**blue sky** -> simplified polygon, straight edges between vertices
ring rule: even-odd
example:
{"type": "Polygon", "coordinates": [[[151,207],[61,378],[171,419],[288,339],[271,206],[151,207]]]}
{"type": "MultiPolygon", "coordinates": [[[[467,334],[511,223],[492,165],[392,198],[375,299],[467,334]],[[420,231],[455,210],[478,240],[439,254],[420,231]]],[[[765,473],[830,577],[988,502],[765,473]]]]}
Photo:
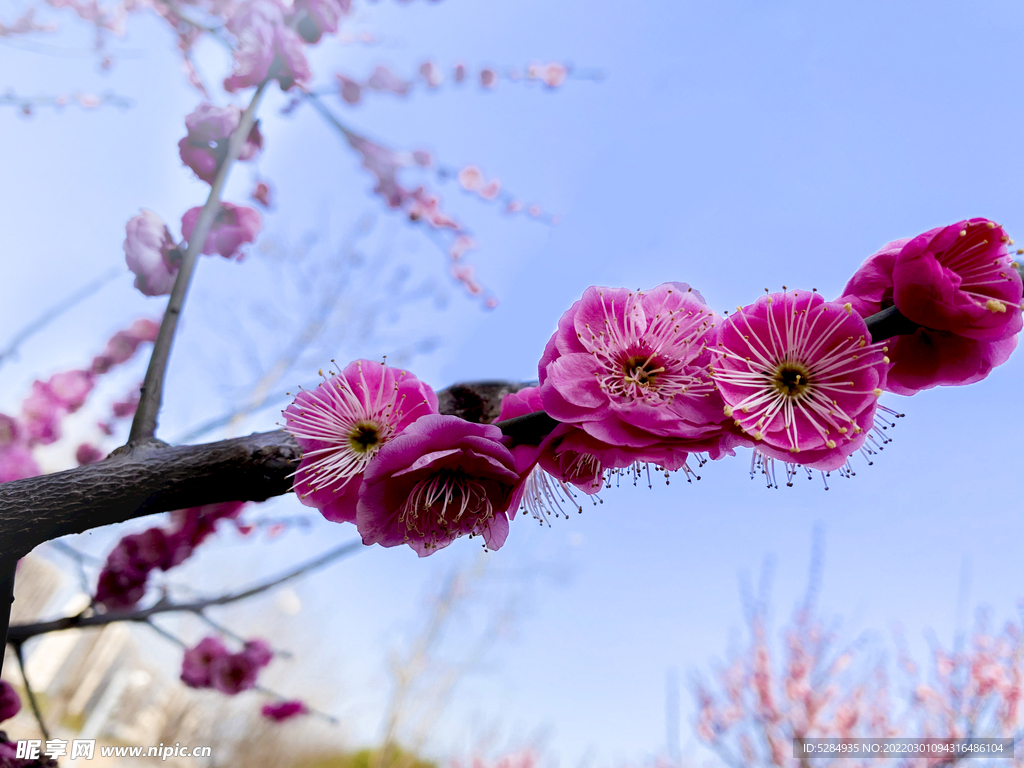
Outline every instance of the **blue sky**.
{"type": "MultiPolygon", "coordinates": [[[[267,241],[295,244],[314,231],[324,252],[338,249],[360,216],[375,212],[374,249],[432,286],[433,298],[398,305],[372,280],[347,317],[348,336],[327,340],[286,385],[308,382],[330,357],[380,356],[417,337],[436,339],[436,348],[409,360],[413,370],[439,388],[463,379],[534,379],[537,359],[560,314],[591,284],[648,288],[666,281],[687,281],[720,312],[785,284],[837,295],[851,272],[882,243],[971,216],[988,216],[1022,233],[1022,84],[1018,50],[1024,10],[1012,3],[651,2],[631,4],[575,0],[382,4],[361,12],[356,24],[382,34],[383,45],[363,48],[322,45],[313,62],[325,85],[337,69],[363,76],[378,62],[410,75],[421,59],[507,66],[557,58],[606,72],[604,82],[572,81],[554,93],[502,82],[494,92],[447,88],[401,100],[380,95],[345,113],[349,124],[399,148],[428,148],[449,165],[477,164],[519,195],[563,216],[556,228],[506,216],[447,185],[440,192],[482,243],[472,260],[502,302],[487,313],[445,279],[443,258],[430,242],[382,210],[358,161],[310,110],[278,115],[285,98],[274,93],[262,115],[266,146],[258,169],[276,184],[278,204],[264,222],[267,241]],[[374,306],[384,308],[372,334],[351,332],[374,306]]],[[[804,591],[814,529],[826,541],[822,599],[826,612],[842,614],[851,633],[901,626],[919,651],[927,627],[948,640],[957,625],[958,589],[968,583],[967,601],[1006,619],[1024,592],[1019,570],[1024,525],[1020,513],[1021,357],[1015,357],[983,383],[882,401],[905,413],[890,449],[853,479],[770,491],[747,477],[747,455],[704,468],[699,483],[609,490],[602,505],[545,529],[522,521],[490,563],[500,573],[564,571],[567,577],[508,578],[521,601],[515,629],[464,682],[435,735],[436,750],[463,747],[474,724],[499,722],[508,739],[545,729],[550,754],[565,764],[636,762],[665,748],[665,670],[706,671],[742,629],[741,580],[772,558],[774,615],[781,620],[804,591]]],[[[178,72],[168,34],[153,19],[139,18],[119,46],[129,53],[106,75],[89,61],[0,46],[1,83],[27,95],[110,88],[136,101],[129,111],[0,112],[5,147],[0,219],[6,239],[0,297],[0,337],[121,259],[125,221],[144,205],[173,223],[205,193],[176,157],[183,116],[199,101],[178,72]]],[[[338,675],[338,705],[355,739],[374,739],[386,680],[381,649],[414,633],[424,598],[451,567],[476,557],[475,543],[463,542],[421,563],[410,552],[370,551],[300,586],[306,607],[289,630],[295,638],[321,637],[309,658],[317,677],[338,675]]],[[[288,341],[260,316],[301,311],[301,299],[280,287],[271,252],[258,250],[242,265],[204,258],[174,358],[162,423],[171,436],[225,410],[251,383],[258,358],[288,341]]],[[[120,324],[161,304],[133,293],[125,276],[38,337],[17,364],[2,370],[1,407],[13,408],[34,376],[84,364],[120,324]]],[[[231,569],[198,561],[193,567],[212,583],[237,584],[238,574],[271,570],[352,533],[326,524],[266,548],[224,541],[231,569]]],[[[243,202],[253,175],[243,166],[233,172],[226,199],[243,202]]],[[[271,429],[276,417],[271,410],[237,429],[271,429]]],[[[226,63],[212,46],[201,58],[211,74],[226,63]]],[[[261,607],[237,618],[258,627],[261,607]]],[[[684,749],[699,756],[684,724],[684,749]]],[[[61,45],[87,45],[69,32],[61,45]]],[[[293,499],[273,507],[297,511],[293,499]]]]}

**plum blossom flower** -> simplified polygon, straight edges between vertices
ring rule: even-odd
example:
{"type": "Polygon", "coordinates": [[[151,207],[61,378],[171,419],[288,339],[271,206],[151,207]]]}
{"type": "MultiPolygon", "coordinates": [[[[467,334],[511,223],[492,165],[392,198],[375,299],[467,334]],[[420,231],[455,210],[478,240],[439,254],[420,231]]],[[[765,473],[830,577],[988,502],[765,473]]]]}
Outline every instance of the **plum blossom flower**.
{"type": "Polygon", "coordinates": [[[430,415],[421,418],[381,449],[366,468],[358,502],[356,523],[364,544],[380,544],[387,547],[409,544],[421,557],[429,555],[463,535],[480,535],[491,550],[499,549],[507,537],[510,519],[517,510],[510,508],[514,486],[519,480],[514,457],[502,443],[502,433],[496,426],[471,423],[454,416],[430,415]]]}
{"type": "Polygon", "coordinates": [[[103,352],[92,360],[90,371],[95,374],[107,373],[113,366],[126,362],[133,357],[141,343],[155,341],[159,331],[160,323],[147,319],[138,319],[131,324],[128,329],[116,332],[107,343],[103,352]]]}
{"type": "Polygon", "coordinates": [[[300,700],[288,700],[279,702],[265,704],[261,709],[262,716],[270,720],[277,722],[282,722],[307,713],[309,711],[305,704],[300,700]]]}
{"type": "Polygon", "coordinates": [[[41,475],[41,470],[28,448],[20,445],[12,445],[0,449],[0,483],[41,475]]]}
{"type": "Polygon", "coordinates": [[[197,688],[206,688],[212,684],[211,669],[215,662],[229,655],[228,650],[220,640],[214,637],[205,637],[193,648],[188,650],[184,653],[182,665],[181,680],[190,687],[197,688]]]}
{"type": "MultiPolygon", "coordinates": [[[[179,153],[183,163],[194,171],[201,180],[212,184],[218,169],[227,155],[229,140],[240,124],[242,111],[238,106],[217,107],[204,101],[184,119],[188,134],[179,141],[179,153]]],[[[264,143],[257,122],[252,127],[238,156],[241,161],[249,160],[257,154],[264,143]]]]}
{"type": "Polygon", "coordinates": [[[0,722],[7,720],[17,715],[21,708],[20,698],[12,686],[6,681],[0,680],[0,722]]]}
{"type": "Polygon", "coordinates": [[[265,208],[269,208],[272,203],[272,191],[270,185],[265,181],[262,180],[257,182],[251,194],[251,198],[262,205],[265,208]]]}
{"type": "Polygon", "coordinates": [[[889,356],[893,362],[885,389],[905,396],[939,385],[964,385],[983,380],[994,368],[1006,361],[1016,345],[1020,322],[1019,297],[1022,285],[1005,252],[1010,240],[983,218],[948,227],[935,229],[916,238],[891,241],[865,261],[848,283],[839,302],[849,302],[863,318],[896,304],[896,263],[905,251],[909,259],[900,272],[905,284],[899,293],[905,304],[896,306],[910,319],[922,325],[915,332],[889,339],[889,356]],[[929,308],[928,291],[935,289],[937,306],[929,308]],[[956,230],[951,246],[941,251],[952,235],[946,230],[956,230]],[[950,309],[958,304],[967,309],[961,313],[950,309]],[[981,307],[983,296],[985,305],[992,300],[994,309],[981,307]],[[987,335],[994,332],[1008,335],[994,339],[987,335]],[[982,326],[971,330],[972,322],[981,322],[982,326]],[[951,326],[939,329],[928,324],[951,326]]]}
{"type": "Polygon", "coordinates": [[[228,695],[235,695],[245,690],[249,690],[255,686],[260,666],[250,655],[243,652],[220,656],[212,661],[209,668],[211,686],[228,695]]]}
{"type": "Polygon", "coordinates": [[[718,315],[706,307],[701,296],[684,283],[666,283],[648,292],[592,287],[563,316],[540,361],[539,374],[544,409],[556,420],[575,424],[596,440],[611,446],[642,448],[669,440],[681,441],[678,447],[710,452],[713,459],[730,452],[738,438],[730,434],[729,421],[722,416],[723,403],[707,370],[712,357],[707,347],[718,315]]]}
{"type": "Polygon", "coordinates": [[[83,443],[78,446],[75,456],[77,464],[83,466],[95,463],[103,459],[106,454],[95,446],[89,443],[83,443]]]}
{"type": "MultiPolygon", "coordinates": [[[[239,254],[239,250],[243,244],[254,242],[261,228],[261,217],[257,211],[248,207],[222,202],[213,226],[202,249],[202,253],[208,255],[218,253],[225,258],[231,258],[239,254]]],[[[187,241],[191,238],[202,208],[194,207],[185,212],[182,218],[182,235],[187,241]]]]}
{"type": "Polygon", "coordinates": [[[318,43],[323,34],[334,34],[338,29],[341,19],[351,11],[351,0],[298,0],[293,4],[294,16],[303,14],[295,29],[303,39],[310,43],[318,43]]]}
{"type": "Polygon", "coordinates": [[[239,40],[234,55],[234,73],[224,81],[224,88],[230,92],[257,85],[269,77],[279,81],[282,90],[288,90],[297,82],[301,84],[311,80],[312,74],[305,56],[303,38],[286,24],[282,7],[276,0],[245,0],[229,18],[226,27],[239,40]]]}
{"type": "Polygon", "coordinates": [[[126,238],[123,244],[128,269],[136,275],[135,287],[147,296],[167,295],[171,292],[178,270],[181,254],[168,228],[157,213],[143,208],[141,213],[129,220],[126,226],[126,238]]]}
{"type": "Polygon", "coordinates": [[[303,451],[294,486],[297,495],[302,503],[319,509],[327,519],[337,522],[355,522],[360,483],[366,467],[382,448],[422,416],[438,413],[438,401],[433,391],[409,372],[366,360],[356,360],[338,374],[325,379],[314,391],[301,391],[293,403],[284,410],[285,429],[295,437],[303,451]]]}
{"type": "Polygon", "coordinates": [[[826,471],[843,467],[849,456],[863,445],[874,420],[878,397],[884,389],[889,362],[883,344],[871,344],[867,327],[851,306],[825,301],[820,295],[803,290],[765,296],[729,317],[719,326],[714,349],[713,374],[726,405],[723,412],[735,421],[741,430],[758,442],[758,451],[770,457],[826,471]]]}
{"type": "Polygon", "coordinates": [[[933,229],[909,241],[897,254],[893,268],[893,301],[903,314],[914,322],[931,329],[949,331],[961,336],[982,340],[999,340],[1018,333],[1022,327],[1021,304],[1024,287],[1007,249],[1010,239],[1001,226],[987,219],[975,218],[946,227],[933,229]]]}

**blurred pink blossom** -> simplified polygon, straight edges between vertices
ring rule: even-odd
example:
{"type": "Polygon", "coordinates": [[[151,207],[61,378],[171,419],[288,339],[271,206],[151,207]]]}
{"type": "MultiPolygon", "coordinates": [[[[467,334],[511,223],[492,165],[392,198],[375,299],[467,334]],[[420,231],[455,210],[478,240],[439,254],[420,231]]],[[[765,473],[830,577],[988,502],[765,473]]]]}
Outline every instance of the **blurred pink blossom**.
{"type": "Polygon", "coordinates": [[[136,275],[135,287],[145,295],[150,296],[166,295],[170,293],[177,275],[181,253],[165,223],[156,213],[143,208],[141,213],[129,220],[126,226],[126,238],[123,244],[127,266],[136,275]]]}
{"type": "MultiPolygon", "coordinates": [[[[260,214],[252,208],[222,202],[213,226],[202,249],[202,253],[209,255],[218,253],[225,258],[240,256],[240,249],[244,244],[254,242],[262,226],[260,214]]],[[[201,207],[193,207],[182,216],[182,235],[187,241],[191,236],[201,212],[201,207]]]]}

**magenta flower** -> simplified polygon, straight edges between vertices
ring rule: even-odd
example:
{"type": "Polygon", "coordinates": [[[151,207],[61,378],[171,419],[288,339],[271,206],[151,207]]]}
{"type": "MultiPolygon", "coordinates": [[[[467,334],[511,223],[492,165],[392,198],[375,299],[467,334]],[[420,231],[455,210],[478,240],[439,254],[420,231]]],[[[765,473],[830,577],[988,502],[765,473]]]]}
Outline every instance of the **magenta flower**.
{"type": "Polygon", "coordinates": [[[549,342],[538,367],[544,408],[556,420],[576,424],[597,440],[610,445],[641,448],[671,439],[693,444],[693,450],[709,450],[716,459],[729,449],[719,444],[728,432],[728,420],[722,416],[723,403],[707,370],[711,357],[707,347],[717,316],[706,307],[701,296],[683,283],[667,283],[647,292],[591,287],[560,319],[556,333],[549,342]]]}
{"type": "Polygon", "coordinates": [[[141,343],[155,341],[161,324],[147,319],[140,319],[133,322],[129,328],[118,332],[108,341],[103,353],[94,358],[90,367],[91,373],[100,374],[108,372],[113,366],[126,362],[133,357],[141,343]]]}
{"type": "Polygon", "coordinates": [[[97,463],[103,459],[106,454],[95,446],[89,443],[83,443],[78,446],[75,454],[77,463],[81,466],[97,463]]]}
{"type": "Polygon", "coordinates": [[[193,648],[188,650],[184,653],[182,665],[181,680],[190,687],[197,688],[203,688],[212,686],[212,668],[215,663],[229,655],[227,649],[221,641],[214,637],[205,637],[193,648]]]}
{"type": "Polygon", "coordinates": [[[246,641],[242,654],[246,655],[258,668],[267,667],[273,659],[274,654],[268,643],[260,639],[255,639],[246,641]]]}
{"type": "Polygon", "coordinates": [[[161,218],[155,212],[142,208],[142,212],[129,220],[126,226],[126,238],[123,244],[128,269],[136,275],[135,287],[147,296],[167,295],[171,292],[178,270],[181,254],[169,230],[161,218]]]}
{"type": "Polygon", "coordinates": [[[379,450],[422,416],[437,413],[438,401],[433,391],[409,372],[366,360],[358,360],[348,365],[341,373],[328,378],[313,391],[302,391],[285,411],[285,430],[294,435],[303,451],[294,486],[301,503],[318,508],[329,521],[355,523],[358,495],[363,472],[379,450]]]}
{"type": "Polygon", "coordinates": [[[238,44],[235,50],[233,74],[224,81],[224,88],[230,92],[257,85],[269,77],[278,80],[282,90],[288,90],[295,83],[304,83],[311,79],[312,75],[304,53],[304,41],[298,34],[287,26],[281,4],[273,0],[247,0],[238,6],[227,22],[227,29],[237,38],[238,44]]]}
{"type": "Polygon", "coordinates": [[[293,6],[295,15],[304,14],[298,23],[296,29],[303,39],[310,43],[318,43],[323,34],[332,34],[336,32],[342,18],[351,11],[351,0],[296,0],[293,6]]]}
{"type": "Polygon", "coordinates": [[[92,372],[84,370],[74,370],[52,375],[47,384],[51,396],[56,400],[70,413],[77,411],[84,403],[95,384],[95,378],[92,372]]]}
{"type": "Polygon", "coordinates": [[[912,321],[930,329],[948,331],[964,337],[982,340],[999,340],[1018,333],[1022,327],[1021,304],[1024,287],[1007,249],[1010,239],[999,225],[982,217],[931,230],[910,240],[897,255],[893,269],[893,301],[903,314],[912,321]]]}
{"type": "MultiPolygon", "coordinates": [[[[239,125],[243,110],[233,105],[221,108],[204,102],[184,119],[188,134],[179,141],[179,154],[184,164],[193,170],[200,179],[211,184],[227,153],[230,138],[239,125]]],[[[238,157],[243,162],[255,156],[263,146],[263,139],[257,124],[253,125],[238,157]]]]}
{"type": "Polygon", "coordinates": [[[41,475],[41,471],[30,450],[20,445],[11,445],[0,449],[0,482],[5,482],[41,475]]]}
{"type": "Polygon", "coordinates": [[[228,695],[235,695],[245,690],[249,690],[255,686],[260,666],[252,657],[243,652],[232,654],[222,655],[212,660],[209,666],[210,685],[220,691],[228,695]]]}
{"type": "Polygon", "coordinates": [[[462,535],[480,535],[491,550],[499,549],[507,537],[510,518],[516,510],[509,510],[513,489],[519,480],[514,457],[502,443],[502,433],[497,427],[467,422],[454,416],[429,415],[421,418],[381,449],[367,467],[359,496],[356,523],[365,545],[378,543],[386,547],[408,544],[422,557],[446,546],[462,535]]]}
{"type": "Polygon", "coordinates": [[[221,519],[237,520],[247,502],[234,501],[217,503],[171,512],[174,523],[174,535],[178,536],[186,542],[190,551],[201,544],[211,535],[215,532],[217,525],[221,519]]]}
{"type": "Polygon", "coordinates": [[[60,422],[68,412],[63,403],[52,391],[48,384],[38,380],[33,382],[31,394],[23,400],[21,422],[25,428],[26,435],[30,443],[50,444],[57,441],[61,435],[60,422]]]}
{"type": "Polygon", "coordinates": [[[888,244],[865,261],[848,283],[839,302],[849,302],[861,316],[866,317],[895,304],[895,269],[898,257],[905,251],[910,255],[909,266],[902,270],[904,277],[913,276],[916,264],[930,266],[919,271],[932,276],[946,274],[946,299],[940,295],[937,311],[919,306],[927,287],[917,282],[903,288],[901,295],[910,299],[899,309],[912,320],[942,323],[949,319],[950,300],[969,304],[968,312],[953,317],[960,320],[959,330],[939,330],[929,326],[889,340],[889,356],[893,363],[885,388],[898,394],[909,395],[939,385],[962,385],[981,381],[995,367],[1006,361],[1016,345],[1015,327],[1019,327],[1020,313],[1014,310],[1014,304],[989,296],[984,302],[993,301],[1007,308],[1007,313],[980,308],[981,297],[964,293],[961,276],[983,283],[966,287],[987,290],[984,278],[988,272],[996,271],[994,284],[1004,299],[1013,299],[1020,287],[1019,276],[1015,282],[1009,264],[998,265],[1000,258],[1008,262],[1009,256],[993,257],[990,262],[980,263],[979,254],[1004,251],[1008,242],[982,219],[954,226],[957,238],[950,249],[935,254],[936,247],[949,239],[948,227],[937,229],[913,239],[898,240],[888,244]],[[957,258],[956,254],[970,252],[979,263],[977,276],[957,258]],[[1001,339],[979,338],[977,333],[988,334],[1001,323],[1009,335],[1001,339]],[[973,330],[962,323],[980,314],[983,327],[973,330]],[[946,273],[934,266],[948,261],[958,271],[942,266],[946,273]],[[987,233],[991,233],[993,243],[976,242],[987,233]],[[959,281],[961,288],[951,289],[959,281]]]}
{"type": "Polygon", "coordinates": [[[7,720],[17,715],[21,708],[20,698],[14,689],[8,682],[0,680],[0,722],[7,720]]]}
{"type": "MultiPolygon", "coordinates": [[[[243,244],[253,242],[261,229],[261,218],[259,213],[251,208],[223,202],[210,232],[202,249],[202,253],[208,255],[218,253],[225,258],[231,258],[239,254],[239,250],[243,244]]],[[[191,237],[201,212],[201,207],[193,207],[182,216],[182,235],[187,241],[191,237]]]]}
{"type": "Polygon", "coordinates": [[[726,405],[724,411],[741,430],[758,442],[758,450],[770,457],[826,471],[843,467],[849,456],[863,444],[873,424],[878,398],[884,388],[889,364],[883,344],[872,344],[865,322],[847,305],[825,301],[820,295],[802,290],[765,296],[725,320],[716,334],[713,374],[726,405]]]}
{"type": "Polygon", "coordinates": [[[304,714],[308,713],[308,709],[302,701],[298,700],[289,700],[273,703],[264,704],[261,710],[262,716],[276,722],[282,722],[304,714]]]}

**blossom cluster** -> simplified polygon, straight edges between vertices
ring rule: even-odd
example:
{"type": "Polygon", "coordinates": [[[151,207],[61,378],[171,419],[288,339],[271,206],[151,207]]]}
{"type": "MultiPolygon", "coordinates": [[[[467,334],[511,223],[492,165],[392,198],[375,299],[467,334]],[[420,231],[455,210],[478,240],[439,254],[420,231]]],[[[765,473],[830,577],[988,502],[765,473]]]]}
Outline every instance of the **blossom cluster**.
{"type": "Polygon", "coordinates": [[[273,651],[265,641],[256,639],[245,642],[243,649],[236,653],[230,653],[224,644],[215,637],[205,637],[194,647],[186,651],[183,657],[181,679],[188,686],[194,688],[213,688],[231,696],[254,687],[260,670],[269,665],[273,658],[273,651]]]}
{"type": "Polygon", "coordinates": [[[684,283],[666,283],[648,291],[591,287],[561,318],[538,363],[539,384],[504,397],[497,427],[439,414],[436,395],[410,373],[360,359],[312,390],[301,392],[285,411],[285,427],[304,450],[293,487],[304,504],[317,507],[330,521],[355,523],[365,544],[409,545],[423,557],[463,535],[480,536],[491,550],[504,544],[510,521],[521,506],[541,517],[579,491],[592,496],[623,471],[638,476],[645,466],[692,475],[691,456],[700,464],[734,455],[737,447],[754,448],[754,463],[774,479],[774,460],[784,462],[790,479],[797,467],[848,474],[854,452],[872,453],[879,398],[886,390],[907,395],[928,387],[976,382],[1007,358],[1021,328],[1022,281],[1008,248],[1013,242],[994,221],[972,219],[887,245],[857,271],[838,300],[829,301],[815,291],[789,290],[767,295],[723,318],[707,306],[701,294],[684,283]],[[905,326],[894,341],[873,315],[890,306],[905,326]]]}
{"type": "Polygon", "coordinates": [[[225,519],[236,520],[245,506],[245,502],[226,502],[176,511],[172,515],[172,524],[169,528],[153,527],[137,534],[131,534],[122,538],[110,553],[98,579],[95,602],[110,610],[126,610],[135,606],[145,595],[150,572],[157,569],[167,571],[188,559],[199,545],[215,532],[218,521],[225,519]]]}
{"type": "MultiPolygon", "coordinates": [[[[139,319],[110,338],[101,353],[94,357],[89,367],[56,373],[45,380],[33,381],[31,392],[22,402],[20,414],[14,416],[0,413],[0,483],[38,475],[41,471],[33,455],[33,450],[38,446],[53,444],[62,438],[62,422],[68,416],[79,411],[95,388],[99,378],[116,366],[124,364],[134,356],[141,344],[154,341],[159,327],[157,323],[148,319],[139,319]]],[[[102,457],[97,447],[84,443],[79,449],[79,463],[90,463],[102,457]]]]}

